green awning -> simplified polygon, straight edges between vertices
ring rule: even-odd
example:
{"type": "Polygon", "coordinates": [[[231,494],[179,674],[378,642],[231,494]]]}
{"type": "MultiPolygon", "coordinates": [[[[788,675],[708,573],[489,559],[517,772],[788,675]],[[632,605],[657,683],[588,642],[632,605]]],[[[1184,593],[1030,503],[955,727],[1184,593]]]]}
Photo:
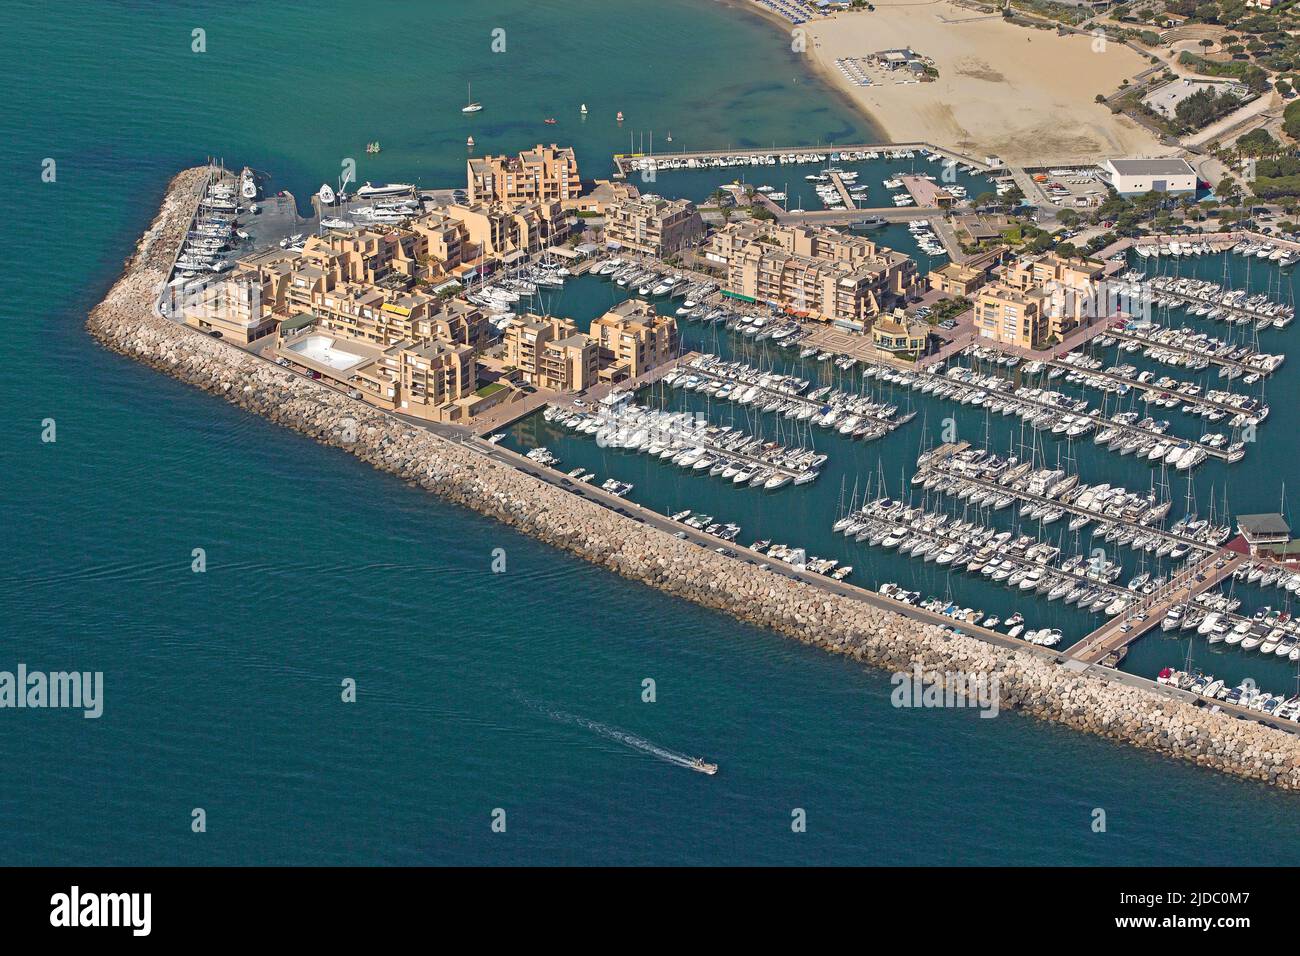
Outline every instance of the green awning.
{"type": "Polygon", "coordinates": [[[316,317],[311,312],[304,312],[283,320],[279,323],[279,328],[282,335],[310,325],[316,321],[316,317]]]}

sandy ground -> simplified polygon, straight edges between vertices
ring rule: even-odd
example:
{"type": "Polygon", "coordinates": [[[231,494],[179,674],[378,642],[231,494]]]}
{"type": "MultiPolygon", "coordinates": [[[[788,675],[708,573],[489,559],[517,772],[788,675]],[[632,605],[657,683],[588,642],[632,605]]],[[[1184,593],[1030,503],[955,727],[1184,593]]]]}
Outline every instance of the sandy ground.
{"type": "Polygon", "coordinates": [[[1172,153],[1139,125],[1094,102],[1096,94],[1113,92],[1125,78],[1131,79],[1151,64],[1133,51],[1114,42],[1095,52],[1092,38],[1024,28],[939,0],[907,4],[875,0],[876,10],[840,14],[808,23],[808,54],[822,73],[866,111],[892,141],[922,140],[977,156],[996,155],[1014,164],[1092,161],[1108,156],[1154,156],[1172,153]],[[897,84],[903,74],[867,69],[876,86],[861,87],[844,78],[835,60],[906,46],[934,60],[941,76],[933,83],[897,84]]]}

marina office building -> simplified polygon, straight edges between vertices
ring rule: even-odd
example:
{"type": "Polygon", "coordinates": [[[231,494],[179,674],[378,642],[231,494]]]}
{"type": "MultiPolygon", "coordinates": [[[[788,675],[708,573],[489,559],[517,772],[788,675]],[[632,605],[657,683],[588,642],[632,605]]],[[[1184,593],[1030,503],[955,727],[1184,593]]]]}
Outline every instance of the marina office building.
{"type": "Polygon", "coordinates": [[[1237,521],[1239,533],[1246,543],[1250,554],[1254,556],[1265,553],[1294,558],[1295,552],[1292,547],[1291,530],[1283,515],[1276,513],[1238,515],[1237,521]]]}
{"type": "Polygon", "coordinates": [[[1159,159],[1108,159],[1102,166],[1102,177],[1122,196],[1136,196],[1147,192],[1196,193],[1198,178],[1194,169],[1186,160],[1174,158],[1159,159]]]}
{"type": "Polygon", "coordinates": [[[467,193],[471,203],[500,203],[509,206],[539,202],[566,202],[576,199],[582,190],[575,152],[572,147],[560,148],[553,144],[548,147],[539,144],[533,148],[520,152],[517,157],[491,156],[470,159],[467,163],[467,193]]]}
{"type": "Polygon", "coordinates": [[[873,345],[879,350],[899,358],[914,359],[921,357],[928,352],[931,330],[928,323],[910,316],[901,308],[896,308],[889,314],[878,316],[872,324],[871,333],[873,345]]]}
{"type": "Polygon", "coordinates": [[[870,319],[904,302],[917,286],[916,264],[908,256],[861,237],[808,226],[784,226],[752,221],[731,224],[713,235],[706,257],[726,265],[726,290],[730,294],[836,324],[851,331],[865,332],[870,319]]]}

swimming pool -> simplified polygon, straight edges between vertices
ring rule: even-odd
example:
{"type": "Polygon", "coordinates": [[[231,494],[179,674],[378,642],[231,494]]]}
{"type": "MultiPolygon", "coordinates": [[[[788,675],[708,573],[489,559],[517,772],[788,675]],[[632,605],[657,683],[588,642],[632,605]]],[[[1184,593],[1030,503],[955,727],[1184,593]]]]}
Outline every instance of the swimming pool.
{"type": "Polygon", "coordinates": [[[346,369],[363,361],[363,356],[334,347],[334,341],[331,337],[323,335],[311,335],[300,341],[287,345],[288,349],[316,362],[337,369],[346,369]]]}

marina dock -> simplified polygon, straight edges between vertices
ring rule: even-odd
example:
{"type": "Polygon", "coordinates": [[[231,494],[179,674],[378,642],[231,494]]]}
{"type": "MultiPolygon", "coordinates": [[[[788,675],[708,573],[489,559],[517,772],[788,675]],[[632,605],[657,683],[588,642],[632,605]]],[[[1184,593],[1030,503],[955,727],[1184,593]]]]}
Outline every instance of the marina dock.
{"type": "MultiPolygon", "coordinates": [[[[919,208],[940,208],[942,204],[940,194],[946,192],[945,188],[935,182],[920,176],[908,174],[899,177],[905,188],[915,201],[915,206],[919,208]]],[[[951,195],[948,199],[951,203],[951,195]]]]}
{"type": "Polygon", "coordinates": [[[829,173],[830,182],[836,188],[842,201],[847,209],[853,209],[857,208],[857,203],[850,192],[840,173],[834,171],[829,173]]]}
{"type": "MultiPolygon", "coordinates": [[[[806,396],[776,389],[756,382],[754,386],[767,401],[791,402],[804,408],[818,410],[827,407],[825,402],[811,399],[806,396]]],[[[689,374],[713,381],[721,382],[736,381],[707,368],[694,364],[694,359],[689,360],[684,358],[680,364],[689,374]]],[[[862,417],[867,417],[883,425],[889,426],[891,430],[901,423],[887,416],[882,415],[877,412],[858,413],[862,417]]]]}
{"type": "MultiPolygon", "coordinates": [[[[1076,418],[1092,420],[1095,431],[1114,429],[1147,442],[1171,442],[1188,445],[1201,451],[1207,456],[1226,461],[1231,460],[1228,451],[1188,439],[1180,439],[1140,425],[1114,421],[1102,416],[1099,410],[1091,407],[1081,411],[1069,412],[1057,405],[1032,396],[1020,396],[1011,391],[990,391],[990,396],[996,396],[1006,400],[1027,405],[1045,412],[1059,415],[1072,413],[1076,418]]],[[[981,388],[976,384],[961,382],[960,378],[944,376],[947,381],[962,384],[969,388],[981,388]]],[[[1107,449],[1120,453],[1117,449],[1107,445],[1107,449]]],[[[975,376],[981,374],[970,370],[975,376]]],[[[965,366],[953,366],[960,368],[969,368],[965,366]]],[[[1002,381],[1010,382],[1005,377],[1002,381]]]]}
{"type": "Polygon", "coordinates": [[[1144,597],[1141,607],[1146,616],[1137,618],[1126,615],[1109,620],[1066,651],[1068,659],[1095,665],[1111,654],[1122,654],[1133,643],[1160,623],[1171,608],[1212,589],[1233,573],[1247,556],[1229,551],[1215,551],[1186,567],[1162,589],[1144,597]]]}
{"type": "Polygon", "coordinates": [[[1179,403],[1202,409],[1208,409],[1234,415],[1244,410],[1240,407],[1213,399],[1201,394],[1192,395],[1183,390],[1194,383],[1182,381],[1175,381],[1174,385],[1166,387],[1157,386],[1154,381],[1140,382],[1100,368],[1094,369],[1053,358],[1054,359],[1041,359],[1048,366],[1060,368],[1077,374],[1084,379],[1095,377],[1117,385],[1128,386],[1135,391],[1150,392],[1173,399],[1177,399],[1179,403]]]}
{"type": "MultiPolygon", "coordinates": [[[[714,165],[745,165],[758,160],[785,155],[799,157],[832,156],[845,153],[877,153],[883,158],[890,158],[890,154],[924,151],[938,154],[946,160],[960,164],[976,174],[987,174],[999,168],[991,166],[979,159],[950,148],[922,142],[839,145],[800,146],[693,151],[683,150],[675,152],[640,152],[618,153],[613,156],[617,178],[625,178],[641,169],[646,161],[682,162],[688,164],[687,168],[707,168],[714,165]]],[[[814,159],[803,159],[803,164],[818,162],[814,159]]]]}
{"type": "MultiPolygon", "coordinates": [[[[1157,284],[1151,294],[1161,299],[1170,299],[1185,307],[1213,306],[1214,310],[1223,314],[1218,321],[1229,321],[1241,324],[1253,324],[1260,321],[1261,317],[1259,313],[1218,299],[1209,300],[1179,289],[1173,283],[1163,282],[1157,284]]],[[[1271,326],[1271,321],[1258,330],[1271,326]]]]}
{"type": "MultiPolygon", "coordinates": [[[[1194,350],[1176,343],[1167,343],[1154,337],[1144,338],[1120,328],[1112,328],[1110,334],[1123,341],[1136,343],[1145,348],[1174,353],[1194,361],[1204,360],[1221,368],[1235,370],[1240,374],[1248,374],[1271,375],[1275,369],[1262,367],[1219,354],[1194,350]]],[[[1253,356],[1262,355],[1257,350],[1251,349],[1249,353],[1253,356]]]]}
{"type": "MultiPolygon", "coordinates": [[[[1189,536],[1175,534],[1148,523],[1125,521],[1112,513],[1083,508],[1072,502],[1067,503],[1058,498],[1010,488],[995,481],[963,474],[958,477],[977,486],[1011,495],[1021,502],[1058,508],[1072,515],[1088,518],[1097,523],[1123,524],[1127,527],[1140,528],[1143,534],[1154,535],[1165,541],[1186,546],[1205,553],[1213,553],[1220,550],[1215,546],[1189,536]]],[[[920,474],[930,471],[945,473],[944,463],[957,454],[972,447],[968,442],[955,442],[937,446],[925,464],[917,469],[920,474]]]]}

